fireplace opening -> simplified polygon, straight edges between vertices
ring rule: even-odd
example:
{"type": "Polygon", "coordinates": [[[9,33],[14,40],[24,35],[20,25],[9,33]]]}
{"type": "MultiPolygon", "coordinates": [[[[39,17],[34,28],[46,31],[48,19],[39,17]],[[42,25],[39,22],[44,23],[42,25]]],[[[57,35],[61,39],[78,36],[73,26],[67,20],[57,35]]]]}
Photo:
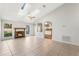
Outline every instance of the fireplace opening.
{"type": "Polygon", "coordinates": [[[25,37],[25,28],[15,28],[15,38],[21,38],[25,37]]]}

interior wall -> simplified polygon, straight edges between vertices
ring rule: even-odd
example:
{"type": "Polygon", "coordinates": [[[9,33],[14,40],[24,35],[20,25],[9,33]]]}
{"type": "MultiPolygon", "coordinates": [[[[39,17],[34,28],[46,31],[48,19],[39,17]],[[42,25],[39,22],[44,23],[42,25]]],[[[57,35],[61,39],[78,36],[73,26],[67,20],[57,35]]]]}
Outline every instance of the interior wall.
{"type": "Polygon", "coordinates": [[[55,35],[55,38],[56,36],[56,40],[69,43],[77,45],[79,45],[79,29],[78,31],[79,27],[78,25],[79,23],[79,4],[65,4],[53,12],[52,16],[57,20],[53,21],[55,22],[55,33],[56,35],[57,30],[59,34],[59,36],[55,35]]]}
{"type": "Polygon", "coordinates": [[[1,39],[1,19],[0,21],[0,41],[1,39]]]}
{"type": "Polygon", "coordinates": [[[71,3],[73,4],[65,4],[62,6],[58,8],[54,11],[49,13],[49,14],[40,20],[36,21],[39,22],[39,21],[44,23],[44,21],[51,21],[52,23],[52,29],[53,27],[52,35],[53,33],[54,40],[58,41],[72,44],[77,45],[79,45],[79,25],[78,27],[79,23],[79,4],[75,4],[71,3]]]}

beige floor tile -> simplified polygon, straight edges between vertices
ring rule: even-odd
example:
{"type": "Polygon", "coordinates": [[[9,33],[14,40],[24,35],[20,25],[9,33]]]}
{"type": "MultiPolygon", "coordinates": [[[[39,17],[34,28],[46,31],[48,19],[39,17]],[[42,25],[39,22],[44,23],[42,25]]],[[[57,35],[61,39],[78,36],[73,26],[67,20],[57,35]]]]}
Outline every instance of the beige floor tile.
{"type": "Polygon", "coordinates": [[[60,42],[52,40],[39,38],[40,37],[31,36],[33,37],[29,37],[20,39],[14,39],[2,41],[0,41],[0,56],[12,56],[10,55],[15,56],[78,56],[79,54],[79,46],[77,46],[73,45],[60,42]]]}

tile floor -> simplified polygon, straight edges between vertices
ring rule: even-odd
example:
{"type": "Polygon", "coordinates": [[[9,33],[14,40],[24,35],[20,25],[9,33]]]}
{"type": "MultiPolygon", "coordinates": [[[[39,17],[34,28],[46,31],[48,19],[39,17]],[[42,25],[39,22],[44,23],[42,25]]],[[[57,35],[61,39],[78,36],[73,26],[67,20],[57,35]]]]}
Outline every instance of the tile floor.
{"type": "Polygon", "coordinates": [[[0,56],[78,56],[79,54],[79,46],[72,45],[59,42],[47,39],[43,39],[35,37],[28,37],[26,38],[18,39],[10,40],[0,41],[0,56]]]}

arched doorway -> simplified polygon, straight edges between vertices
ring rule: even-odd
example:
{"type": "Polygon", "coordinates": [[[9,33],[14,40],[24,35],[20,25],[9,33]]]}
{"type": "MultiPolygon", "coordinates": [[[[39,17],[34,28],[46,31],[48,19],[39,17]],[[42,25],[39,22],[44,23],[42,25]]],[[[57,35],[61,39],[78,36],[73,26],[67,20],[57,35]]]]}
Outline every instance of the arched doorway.
{"type": "Polygon", "coordinates": [[[52,39],[52,23],[49,21],[45,21],[44,24],[44,38],[47,39],[52,39]]]}

